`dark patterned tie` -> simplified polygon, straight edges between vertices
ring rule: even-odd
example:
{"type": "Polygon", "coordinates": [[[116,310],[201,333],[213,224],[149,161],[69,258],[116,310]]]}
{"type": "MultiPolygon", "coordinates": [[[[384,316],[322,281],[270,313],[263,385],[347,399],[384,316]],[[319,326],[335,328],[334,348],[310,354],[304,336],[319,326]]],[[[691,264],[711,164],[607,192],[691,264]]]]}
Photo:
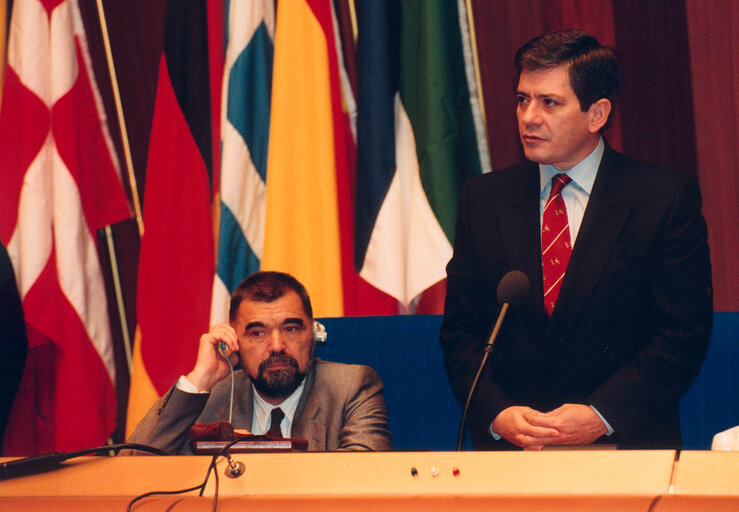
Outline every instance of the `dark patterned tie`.
{"type": "Polygon", "coordinates": [[[285,415],[281,408],[278,407],[271,410],[271,418],[270,427],[266,434],[271,437],[274,438],[282,439],[283,437],[280,426],[281,422],[285,415]]]}
{"type": "Polygon", "coordinates": [[[542,258],[544,298],[544,306],[547,314],[550,318],[555,305],[569,260],[572,249],[570,237],[568,219],[565,204],[561,196],[561,191],[572,179],[565,174],[557,174],[552,179],[552,185],[551,192],[543,211],[542,230],[542,258]]]}

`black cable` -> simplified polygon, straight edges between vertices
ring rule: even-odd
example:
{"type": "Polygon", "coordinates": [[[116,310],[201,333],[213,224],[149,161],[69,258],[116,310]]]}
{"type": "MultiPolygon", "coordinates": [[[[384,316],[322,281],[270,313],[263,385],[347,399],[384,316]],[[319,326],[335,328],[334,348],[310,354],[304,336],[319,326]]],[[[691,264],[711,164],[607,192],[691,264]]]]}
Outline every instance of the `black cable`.
{"type": "Polygon", "coordinates": [[[69,455],[64,460],[74,457],[88,455],[94,453],[104,453],[108,451],[118,451],[126,449],[131,450],[148,452],[156,455],[165,456],[172,455],[170,453],[155,447],[136,443],[121,443],[119,444],[114,444],[93,448],[81,450],[74,452],[68,452],[69,455]]]}
{"type": "Polygon", "coordinates": [[[132,443],[107,445],[70,452],[55,452],[43,454],[17,459],[11,461],[0,463],[0,480],[7,478],[18,477],[57,469],[63,461],[78,457],[93,454],[98,454],[126,449],[149,452],[159,455],[168,455],[170,454],[160,449],[145,445],[132,443]]]}
{"type": "Polygon", "coordinates": [[[215,486],[213,500],[212,508],[212,512],[216,512],[217,508],[218,501],[219,495],[219,477],[217,469],[215,466],[216,464],[217,456],[213,456],[212,465],[214,469],[215,481],[215,486]]]}
{"type": "Polygon", "coordinates": [[[215,476],[215,485],[212,509],[215,512],[217,508],[220,481],[216,466],[217,459],[225,455],[228,449],[240,440],[236,439],[229,443],[219,452],[213,455],[204,479],[202,483],[196,486],[184,489],[171,491],[151,491],[135,497],[128,505],[127,512],[130,512],[134,504],[144,498],[156,495],[169,495],[182,494],[200,489],[198,496],[202,497],[210,477],[212,471],[215,476]]]}
{"type": "Polygon", "coordinates": [[[137,502],[147,497],[158,495],[172,495],[181,494],[199,489],[199,488],[204,487],[205,483],[204,481],[202,484],[188,488],[179,490],[169,491],[151,491],[138,496],[132,499],[129,503],[127,508],[127,512],[131,511],[133,505],[137,502]]]}

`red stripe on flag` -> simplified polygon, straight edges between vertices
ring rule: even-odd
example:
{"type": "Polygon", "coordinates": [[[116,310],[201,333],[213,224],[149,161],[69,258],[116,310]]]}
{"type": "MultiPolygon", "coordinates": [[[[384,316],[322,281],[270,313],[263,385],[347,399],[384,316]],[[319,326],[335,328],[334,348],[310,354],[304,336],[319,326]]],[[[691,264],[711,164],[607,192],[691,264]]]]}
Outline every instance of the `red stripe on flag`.
{"type": "Polygon", "coordinates": [[[3,91],[2,114],[0,118],[0,152],[2,175],[2,200],[0,200],[0,240],[7,246],[17,223],[18,211],[21,189],[26,171],[38,154],[49,132],[50,123],[48,109],[38,97],[22,85],[14,69],[8,65],[5,74],[5,82],[3,91]]]}
{"type": "Polygon", "coordinates": [[[51,451],[68,451],[103,445],[116,426],[116,401],[112,382],[79,317],[60,288],[53,249],[46,266],[24,298],[23,305],[28,324],[29,350],[24,373],[8,424],[4,441],[4,453],[11,457],[51,451]]]}
{"type": "Polygon", "coordinates": [[[206,167],[171,87],[166,60],[163,55],[160,63],[159,80],[150,142],[144,203],[144,217],[145,233],[142,239],[139,265],[137,314],[142,337],[141,353],[147,373],[159,394],[163,394],[181,374],[187,373],[195,362],[199,336],[208,329],[210,302],[214,262],[210,202],[210,186],[206,167]]]}
{"type": "Polygon", "coordinates": [[[127,200],[120,181],[118,171],[114,164],[104,138],[102,122],[98,115],[91,83],[78,42],[76,40],[76,52],[78,67],[78,77],[71,89],[52,106],[52,127],[58,152],[76,183],[85,216],[91,234],[94,238],[97,229],[130,217],[127,200]]]}

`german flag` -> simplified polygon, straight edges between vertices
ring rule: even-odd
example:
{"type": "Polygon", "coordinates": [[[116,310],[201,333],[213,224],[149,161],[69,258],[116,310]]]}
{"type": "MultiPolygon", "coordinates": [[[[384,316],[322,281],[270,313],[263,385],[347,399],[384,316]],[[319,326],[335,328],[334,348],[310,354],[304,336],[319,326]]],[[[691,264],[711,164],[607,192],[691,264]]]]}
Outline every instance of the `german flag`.
{"type": "Polygon", "coordinates": [[[214,258],[211,206],[212,156],[207,20],[206,3],[198,0],[175,0],[168,3],[163,53],[161,59],[149,149],[143,208],[144,233],[141,244],[137,294],[137,328],[126,431],[131,432],[153,402],[194,365],[199,336],[208,329],[214,258]]]}

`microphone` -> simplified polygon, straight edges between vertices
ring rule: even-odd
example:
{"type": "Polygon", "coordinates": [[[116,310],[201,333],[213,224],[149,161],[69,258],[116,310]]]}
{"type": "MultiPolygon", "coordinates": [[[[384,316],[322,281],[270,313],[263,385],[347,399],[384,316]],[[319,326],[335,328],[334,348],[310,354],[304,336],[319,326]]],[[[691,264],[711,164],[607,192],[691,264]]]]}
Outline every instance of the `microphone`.
{"type": "Polygon", "coordinates": [[[499,283],[497,290],[497,297],[498,303],[502,305],[495,324],[486,344],[482,360],[467,397],[460,423],[457,442],[457,451],[461,451],[464,433],[464,428],[469,406],[477,384],[485,364],[493,348],[494,343],[497,338],[498,334],[509,308],[518,308],[524,303],[528,296],[530,291],[530,283],[529,279],[523,272],[514,270],[505,274],[499,283]]]}

